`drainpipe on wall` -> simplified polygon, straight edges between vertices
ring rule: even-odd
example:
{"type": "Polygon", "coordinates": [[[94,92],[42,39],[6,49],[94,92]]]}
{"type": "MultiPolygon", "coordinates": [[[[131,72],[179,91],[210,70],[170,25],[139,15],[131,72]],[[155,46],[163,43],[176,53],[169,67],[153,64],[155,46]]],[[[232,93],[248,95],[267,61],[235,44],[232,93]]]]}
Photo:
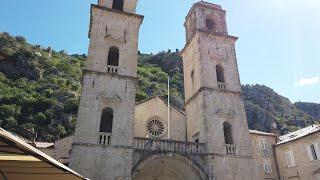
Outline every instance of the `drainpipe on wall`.
{"type": "Polygon", "coordinates": [[[279,180],[281,180],[280,172],[278,164],[278,159],[277,159],[275,147],[277,146],[273,145],[272,148],[273,146],[272,150],[273,148],[273,154],[275,161],[276,168],[278,177],[279,180]]]}

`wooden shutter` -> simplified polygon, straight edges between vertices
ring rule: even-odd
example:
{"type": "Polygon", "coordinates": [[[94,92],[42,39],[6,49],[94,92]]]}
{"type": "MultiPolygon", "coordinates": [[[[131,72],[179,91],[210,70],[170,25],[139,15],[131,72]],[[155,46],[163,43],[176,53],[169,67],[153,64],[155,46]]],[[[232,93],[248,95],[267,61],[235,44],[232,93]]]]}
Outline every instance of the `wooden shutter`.
{"type": "Polygon", "coordinates": [[[265,171],[263,172],[268,173],[268,169],[266,161],[264,161],[264,166],[263,164],[264,170],[265,171]]]}
{"type": "Polygon", "coordinates": [[[312,153],[312,151],[310,145],[307,145],[306,148],[308,156],[310,161],[313,161],[314,159],[312,153]]]}
{"type": "Polygon", "coordinates": [[[313,144],[316,152],[317,158],[318,161],[320,158],[320,154],[319,143],[315,143],[313,144]]]}
{"type": "Polygon", "coordinates": [[[267,146],[264,140],[262,139],[261,138],[260,143],[262,150],[266,150],[267,148],[267,146]]]}
{"type": "Polygon", "coordinates": [[[294,167],[296,165],[293,153],[292,149],[291,151],[289,151],[285,152],[286,162],[287,160],[287,166],[290,167],[294,167]]]}

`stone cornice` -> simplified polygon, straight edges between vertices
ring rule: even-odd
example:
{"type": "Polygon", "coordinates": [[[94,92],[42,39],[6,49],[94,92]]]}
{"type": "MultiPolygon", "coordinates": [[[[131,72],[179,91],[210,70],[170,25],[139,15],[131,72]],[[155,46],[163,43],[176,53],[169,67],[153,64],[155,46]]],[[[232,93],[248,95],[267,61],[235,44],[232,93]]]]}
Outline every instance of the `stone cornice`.
{"type": "Polygon", "coordinates": [[[200,29],[196,29],[196,31],[192,36],[186,43],[184,48],[181,50],[180,54],[181,56],[188,47],[197,33],[202,33],[215,36],[218,37],[235,41],[237,41],[238,37],[225,34],[212,31],[200,29]]]}
{"type": "Polygon", "coordinates": [[[128,79],[136,81],[140,78],[137,77],[129,76],[117,74],[109,74],[105,72],[98,71],[87,69],[83,69],[82,72],[83,70],[83,74],[92,73],[96,74],[105,75],[112,77],[116,77],[122,79],[128,79]]]}
{"type": "Polygon", "coordinates": [[[250,159],[254,159],[254,157],[249,155],[230,155],[215,153],[208,153],[207,155],[215,157],[226,157],[241,158],[250,159]]]}
{"type": "Polygon", "coordinates": [[[217,88],[204,87],[200,87],[189,99],[185,101],[185,106],[189,104],[191,100],[195,99],[202,91],[213,91],[226,93],[237,94],[241,96],[243,96],[243,92],[239,91],[238,92],[236,91],[224,90],[220,90],[217,88]]]}
{"type": "Polygon", "coordinates": [[[133,146],[117,145],[105,145],[101,144],[85,143],[78,142],[74,142],[73,141],[72,146],[79,146],[94,147],[100,147],[107,148],[105,147],[116,148],[121,148],[130,149],[134,149],[133,146]]]}

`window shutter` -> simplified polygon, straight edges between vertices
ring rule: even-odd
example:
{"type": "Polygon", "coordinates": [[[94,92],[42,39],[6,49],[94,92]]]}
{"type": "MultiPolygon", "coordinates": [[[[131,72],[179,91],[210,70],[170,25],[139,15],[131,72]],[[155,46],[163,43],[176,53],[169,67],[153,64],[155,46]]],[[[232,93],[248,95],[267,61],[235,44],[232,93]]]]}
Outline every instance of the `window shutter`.
{"type": "Polygon", "coordinates": [[[285,157],[287,162],[287,166],[290,167],[294,167],[296,164],[294,158],[293,152],[292,151],[288,151],[286,152],[285,153],[285,157]]]}
{"type": "Polygon", "coordinates": [[[271,164],[269,160],[265,160],[264,162],[265,170],[266,173],[271,173],[272,171],[271,164]]]}
{"type": "Polygon", "coordinates": [[[320,158],[320,153],[319,144],[318,143],[314,143],[314,147],[316,152],[317,158],[318,161],[320,158]]]}
{"type": "Polygon", "coordinates": [[[261,138],[260,143],[262,150],[266,150],[267,148],[265,141],[262,139],[261,138]]]}
{"type": "Polygon", "coordinates": [[[267,143],[265,141],[264,144],[265,150],[268,150],[267,143]]]}
{"type": "Polygon", "coordinates": [[[264,160],[263,169],[264,167],[264,172],[267,173],[271,173],[272,169],[271,171],[271,165],[269,160],[264,160]]]}
{"type": "Polygon", "coordinates": [[[290,156],[289,158],[289,152],[285,152],[285,156],[288,168],[289,166],[290,168],[290,158],[289,160],[290,156]]]}
{"type": "Polygon", "coordinates": [[[297,166],[296,165],[294,157],[293,152],[294,151],[290,151],[289,155],[290,154],[291,165],[293,165],[291,167],[297,166]]]}
{"type": "Polygon", "coordinates": [[[308,156],[310,161],[313,161],[314,160],[313,157],[310,145],[307,145],[306,148],[308,156]]]}
{"type": "Polygon", "coordinates": [[[268,171],[267,170],[266,163],[265,161],[263,166],[264,168],[264,172],[267,173],[268,171]]]}
{"type": "Polygon", "coordinates": [[[272,173],[272,169],[270,161],[269,162],[269,172],[272,173]]]}
{"type": "Polygon", "coordinates": [[[264,149],[263,145],[263,141],[261,140],[260,139],[260,144],[262,149],[264,149]]]}

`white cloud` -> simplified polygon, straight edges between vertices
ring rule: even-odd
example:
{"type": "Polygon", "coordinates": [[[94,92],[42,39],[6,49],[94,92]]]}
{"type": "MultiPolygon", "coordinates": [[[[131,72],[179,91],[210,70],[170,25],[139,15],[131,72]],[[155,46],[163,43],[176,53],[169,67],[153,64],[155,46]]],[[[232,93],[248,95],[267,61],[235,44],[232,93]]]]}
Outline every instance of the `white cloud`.
{"type": "Polygon", "coordinates": [[[296,81],[296,85],[301,87],[309,85],[314,85],[320,83],[320,77],[313,77],[309,78],[301,78],[297,83],[296,81]]]}

